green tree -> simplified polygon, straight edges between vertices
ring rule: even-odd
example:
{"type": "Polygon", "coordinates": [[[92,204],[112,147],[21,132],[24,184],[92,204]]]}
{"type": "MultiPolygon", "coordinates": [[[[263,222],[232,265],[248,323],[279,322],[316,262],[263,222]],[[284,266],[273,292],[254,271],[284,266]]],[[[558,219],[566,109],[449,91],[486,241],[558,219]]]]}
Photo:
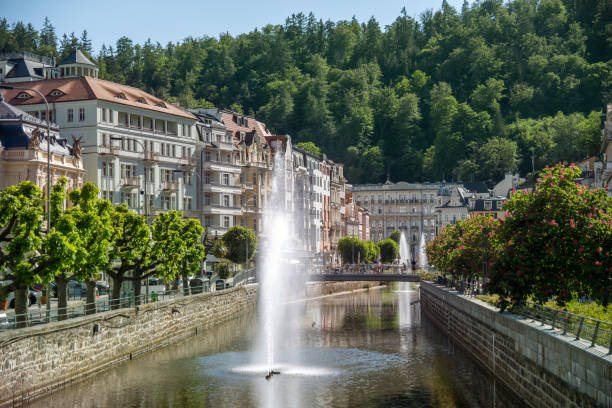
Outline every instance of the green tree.
{"type": "Polygon", "coordinates": [[[85,183],[82,188],[73,190],[69,195],[74,207],[65,212],[61,220],[63,224],[70,224],[73,229],[73,243],[78,249],[71,269],[76,278],[86,283],[86,314],[95,314],[95,300],[96,278],[102,270],[109,270],[108,265],[114,260],[109,257],[113,244],[112,239],[112,218],[113,208],[111,202],[97,198],[100,190],[92,183],[85,183]]]}
{"type": "Polygon", "coordinates": [[[301,142],[296,144],[296,148],[297,147],[306,151],[318,157],[322,156],[321,155],[321,150],[314,143],[310,142],[301,142]]]}
{"type": "Polygon", "coordinates": [[[394,241],[399,245],[400,244],[401,234],[402,234],[401,231],[396,229],[397,230],[392,231],[388,237],[388,238],[393,240],[394,241]]]}
{"type": "Polygon", "coordinates": [[[341,258],[343,263],[348,264],[346,263],[354,264],[360,262],[366,262],[368,259],[368,251],[365,243],[361,240],[353,236],[346,236],[339,239],[337,246],[337,251],[341,258]]]}
{"type": "Polygon", "coordinates": [[[236,264],[245,263],[245,268],[248,266],[246,262],[251,260],[257,248],[257,238],[251,229],[240,226],[233,226],[221,237],[227,248],[227,253],[226,258],[236,264]]]}
{"type": "Polygon", "coordinates": [[[377,244],[380,250],[380,256],[381,262],[386,264],[389,263],[393,263],[397,258],[399,254],[399,247],[397,243],[392,239],[387,238],[378,242],[377,244]]]}
{"type": "Polygon", "coordinates": [[[500,306],[503,310],[510,304],[523,304],[529,297],[542,304],[554,296],[559,306],[573,299],[586,296],[605,306],[612,301],[610,278],[612,271],[612,198],[602,189],[590,189],[575,182],[582,172],[575,166],[558,165],[542,171],[533,192],[516,191],[503,207],[509,216],[501,221],[496,234],[503,245],[494,259],[488,288],[493,293],[500,294],[500,306]]]}

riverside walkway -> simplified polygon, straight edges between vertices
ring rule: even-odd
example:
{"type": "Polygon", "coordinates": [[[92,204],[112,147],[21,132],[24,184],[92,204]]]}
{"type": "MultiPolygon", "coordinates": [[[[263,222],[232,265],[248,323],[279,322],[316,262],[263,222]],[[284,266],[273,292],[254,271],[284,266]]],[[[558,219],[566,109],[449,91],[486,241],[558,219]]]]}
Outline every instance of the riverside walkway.
{"type": "Polygon", "coordinates": [[[353,267],[342,269],[326,269],[316,273],[312,273],[308,276],[310,281],[329,281],[333,282],[356,281],[400,282],[420,282],[419,275],[411,273],[411,269],[398,265],[387,265],[373,269],[362,266],[358,267],[353,267]]]}

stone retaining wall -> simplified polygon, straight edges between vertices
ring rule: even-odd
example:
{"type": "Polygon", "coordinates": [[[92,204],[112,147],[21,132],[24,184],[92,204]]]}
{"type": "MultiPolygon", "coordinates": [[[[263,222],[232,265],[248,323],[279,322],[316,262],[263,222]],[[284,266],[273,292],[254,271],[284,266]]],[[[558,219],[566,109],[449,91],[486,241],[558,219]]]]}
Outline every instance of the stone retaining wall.
{"type": "Polygon", "coordinates": [[[123,360],[130,359],[136,355],[174,342],[251,310],[256,306],[257,285],[249,285],[218,292],[206,293],[146,304],[138,307],[111,311],[49,324],[0,333],[0,407],[18,405],[23,401],[62,385],[82,378],[123,360]]]}
{"type": "Polygon", "coordinates": [[[324,295],[335,293],[351,291],[377,286],[378,282],[358,282],[354,281],[352,282],[309,282],[306,289],[306,296],[307,298],[324,295]]]}
{"type": "Polygon", "coordinates": [[[606,354],[607,350],[597,346],[590,348],[590,343],[563,335],[557,330],[546,329],[524,318],[508,313],[500,313],[491,306],[479,301],[461,296],[442,287],[421,281],[420,297],[422,308],[426,315],[458,345],[489,370],[527,405],[534,407],[612,407],[612,356],[606,354]]]}

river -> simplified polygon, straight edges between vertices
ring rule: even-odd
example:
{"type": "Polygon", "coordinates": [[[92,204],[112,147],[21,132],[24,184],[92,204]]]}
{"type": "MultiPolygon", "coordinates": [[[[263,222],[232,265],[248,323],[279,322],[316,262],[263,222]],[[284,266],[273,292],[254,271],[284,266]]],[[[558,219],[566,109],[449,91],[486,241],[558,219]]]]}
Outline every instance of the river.
{"type": "Polygon", "coordinates": [[[495,382],[491,375],[473,362],[421,314],[417,287],[411,286],[408,290],[378,289],[358,293],[323,297],[290,305],[300,309],[301,336],[285,358],[290,364],[268,380],[242,369],[252,361],[257,322],[255,314],[231,321],[190,338],[185,341],[120,364],[97,375],[66,387],[30,404],[34,407],[273,407],[505,407],[521,406],[508,391],[495,382]]]}

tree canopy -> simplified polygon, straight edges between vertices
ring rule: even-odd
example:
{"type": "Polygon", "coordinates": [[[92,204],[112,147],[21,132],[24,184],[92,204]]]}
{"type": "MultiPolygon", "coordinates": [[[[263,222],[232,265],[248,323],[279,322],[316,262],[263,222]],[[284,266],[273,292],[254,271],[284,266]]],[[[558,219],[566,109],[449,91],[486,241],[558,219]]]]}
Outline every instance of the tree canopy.
{"type": "MultiPolygon", "coordinates": [[[[148,40],[141,45],[124,36],[102,47],[94,58],[104,79],[135,86],[183,106],[233,108],[244,113],[257,115],[274,132],[291,134],[295,142],[311,142],[335,161],[346,163],[345,173],[352,183],[383,182],[388,174],[393,181],[438,181],[442,178],[467,181],[478,177],[491,182],[507,171],[531,172],[560,161],[578,160],[598,152],[595,118],[602,105],[612,100],[612,44],[608,39],[612,3],[605,0],[578,2],[567,0],[513,0],[506,2],[491,0],[467,3],[459,11],[444,2],[439,10],[426,10],[417,20],[403,10],[390,25],[383,27],[373,18],[364,23],[356,20],[324,21],[311,14],[292,14],[283,24],[267,26],[235,36],[189,38],[165,45],[148,40]]],[[[76,47],[91,53],[91,39],[85,29],[79,37],[73,33],[59,37],[48,18],[40,31],[24,21],[10,25],[0,18],[0,51],[28,51],[61,57],[76,47]]]]}

